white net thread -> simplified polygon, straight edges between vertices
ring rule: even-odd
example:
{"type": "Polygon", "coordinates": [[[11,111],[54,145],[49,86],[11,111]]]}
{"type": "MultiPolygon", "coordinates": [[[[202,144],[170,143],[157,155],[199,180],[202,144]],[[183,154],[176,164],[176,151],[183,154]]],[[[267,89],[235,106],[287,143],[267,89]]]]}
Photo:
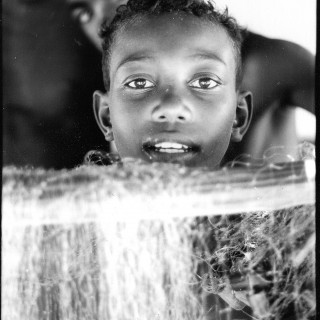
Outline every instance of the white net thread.
{"type": "Polygon", "coordinates": [[[51,171],[36,169],[3,168],[2,276],[2,315],[4,319],[140,319],[172,320],[193,319],[230,319],[235,309],[241,309],[234,319],[247,319],[246,314],[259,319],[315,319],[314,262],[314,174],[310,152],[305,152],[299,160],[275,165],[271,163],[237,169],[229,168],[214,172],[188,169],[177,165],[147,164],[131,161],[108,167],[83,166],[73,170],[51,171]],[[204,308],[206,296],[211,294],[218,298],[219,309],[210,304],[204,308]],[[274,204],[262,207],[265,199],[274,204]]]}

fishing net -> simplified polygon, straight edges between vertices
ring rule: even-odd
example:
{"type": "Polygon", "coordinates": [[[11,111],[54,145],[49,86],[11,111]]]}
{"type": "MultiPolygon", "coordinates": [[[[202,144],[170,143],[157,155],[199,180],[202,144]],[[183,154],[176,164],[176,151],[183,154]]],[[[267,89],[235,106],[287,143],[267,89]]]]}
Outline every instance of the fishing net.
{"type": "Polygon", "coordinates": [[[314,158],[304,149],[303,156],[290,162],[243,165],[244,161],[237,161],[225,168],[214,172],[203,169],[192,169],[173,164],[148,164],[131,160],[120,162],[108,167],[82,165],[72,170],[50,170],[8,167],[3,169],[2,276],[2,315],[4,319],[115,319],[119,320],[246,319],[315,319],[314,256],[315,231],[314,226],[314,158]]]}

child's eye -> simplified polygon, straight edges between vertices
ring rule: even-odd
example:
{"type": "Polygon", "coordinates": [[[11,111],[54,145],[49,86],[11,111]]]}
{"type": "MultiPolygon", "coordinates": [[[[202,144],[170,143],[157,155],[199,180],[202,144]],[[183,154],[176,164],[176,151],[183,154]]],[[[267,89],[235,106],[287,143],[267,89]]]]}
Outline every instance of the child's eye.
{"type": "Polygon", "coordinates": [[[151,81],[141,78],[130,81],[130,82],[124,84],[128,87],[135,89],[142,89],[151,88],[155,86],[151,81]]]}
{"type": "Polygon", "coordinates": [[[193,87],[194,88],[206,89],[210,89],[215,87],[219,85],[219,83],[211,78],[207,77],[203,77],[189,82],[189,86],[193,87]]]}
{"type": "Polygon", "coordinates": [[[71,7],[71,12],[72,18],[82,24],[86,24],[86,23],[90,22],[90,21],[92,17],[92,12],[89,8],[84,5],[75,3],[71,7]]]}

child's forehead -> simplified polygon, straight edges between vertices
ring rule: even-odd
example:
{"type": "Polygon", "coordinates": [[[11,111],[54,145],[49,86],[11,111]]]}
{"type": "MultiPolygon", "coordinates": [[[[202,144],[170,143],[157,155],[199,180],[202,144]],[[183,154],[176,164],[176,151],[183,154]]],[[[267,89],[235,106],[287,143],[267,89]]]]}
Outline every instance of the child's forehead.
{"type": "Polygon", "coordinates": [[[208,18],[198,17],[182,12],[177,13],[172,13],[157,15],[138,16],[124,26],[117,34],[113,45],[112,56],[122,56],[130,52],[148,50],[160,52],[167,50],[177,52],[182,50],[202,50],[232,57],[232,64],[234,64],[234,49],[232,41],[226,30],[215,22],[210,21],[208,18]]]}
{"type": "Polygon", "coordinates": [[[115,35],[115,39],[114,44],[122,43],[124,39],[130,43],[143,40],[145,36],[153,38],[160,41],[180,38],[183,39],[196,37],[205,39],[208,46],[214,42],[219,42],[219,45],[226,46],[233,50],[233,42],[227,31],[215,21],[211,21],[206,17],[199,17],[183,12],[175,12],[171,13],[166,13],[158,15],[138,15],[123,25],[115,35]]]}

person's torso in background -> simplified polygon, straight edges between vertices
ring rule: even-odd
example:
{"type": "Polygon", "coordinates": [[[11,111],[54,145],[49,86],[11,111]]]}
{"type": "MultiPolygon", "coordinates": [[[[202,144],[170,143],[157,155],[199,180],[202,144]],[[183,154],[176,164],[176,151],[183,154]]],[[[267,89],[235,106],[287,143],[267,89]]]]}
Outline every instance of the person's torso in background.
{"type": "Polygon", "coordinates": [[[106,146],[95,122],[92,107],[92,94],[94,90],[103,88],[101,70],[100,55],[86,39],[72,22],[64,0],[4,0],[3,5],[3,89],[4,96],[3,107],[3,164],[25,165],[60,168],[65,167],[72,167],[82,162],[85,154],[88,150],[106,146]]]}

